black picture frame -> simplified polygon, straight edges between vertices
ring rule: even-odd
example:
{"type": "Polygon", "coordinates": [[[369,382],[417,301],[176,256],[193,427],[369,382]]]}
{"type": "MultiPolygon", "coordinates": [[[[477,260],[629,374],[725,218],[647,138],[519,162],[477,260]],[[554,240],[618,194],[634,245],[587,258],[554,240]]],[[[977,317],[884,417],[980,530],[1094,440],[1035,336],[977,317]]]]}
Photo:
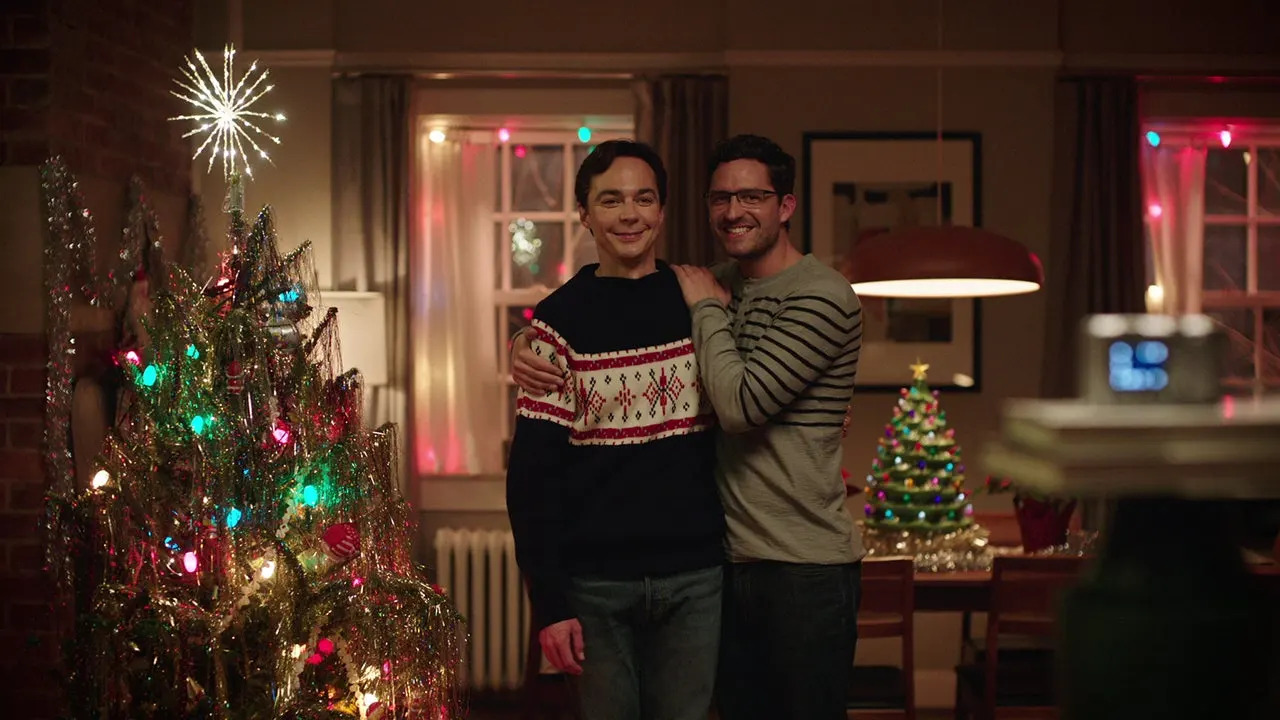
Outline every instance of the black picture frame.
{"type": "MultiPolygon", "coordinates": [[[[940,207],[942,220],[977,227],[982,225],[981,133],[969,131],[921,132],[883,131],[811,131],[803,133],[801,206],[804,250],[839,268],[861,232],[883,232],[903,224],[893,222],[864,224],[868,217],[883,219],[887,214],[927,216],[919,224],[934,224],[940,207]]],[[[929,301],[864,298],[864,342],[859,364],[858,392],[897,392],[912,381],[908,365],[918,359],[930,364],[929,386],[949,392],[975,393],[982,391],[980,299],[929,301]]]]}

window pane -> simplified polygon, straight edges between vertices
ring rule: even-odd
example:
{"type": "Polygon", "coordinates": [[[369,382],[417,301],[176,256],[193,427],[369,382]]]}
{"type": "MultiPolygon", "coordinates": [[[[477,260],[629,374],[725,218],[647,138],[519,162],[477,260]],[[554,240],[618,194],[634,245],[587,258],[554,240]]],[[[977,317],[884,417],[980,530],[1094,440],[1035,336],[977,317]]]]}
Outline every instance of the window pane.
{"type": "Polygon", "coordinates": [[[503,266],[506,261],[504,254],[504,248],[509,245],[509,236],[502,221],[500,221],[494,224],[495,236],[494,269],[494,280],[496,289],[509,289],[508,285],[504,284],[503,275],[503,266]]]}
{"type": "Polygon", "coordinates": [[[498,370],[500,374],[510,374],[510,350],[508,346],[510,335],[502,333],[506,326],[505,308],[498,304],[494,309],[495,314],[494,321],[495,335],[493,339],[498,360],[498,370]]]}
{"type": "Polygon", "coordinates": [[[1247,238],[1245,226],[1229,226],[1207,225],[1205,229],[1204,237],[1203,272],[1203,290],[1234,290],[1245,291],[1247,287],[1247,238]]]}
{"type": "Polygon", "coordinates": [[[504,235],[509,246],[510,257],[511,289],[517,289],[541,286],[551,289],[559,287],[564,268],[564,223],[552,222],[532,222],[524,218],[517,218],[509,223],[505,229],[504,235]]]}
{"type": "Polygon", "coordinates": [[[594,145],[575,145],[573,149],[574,163],[574,170],[575,174],[582,163],[594,148],[594,145]]]}
{"type": "Polygon", "coordinates": [[[597,247],[594,238],[588,230],[580,224],[574,227],[571,268],[569,268],[570,275],[575,274],[585,265],[599,262],[597,247]]]}
{"type": "Polygon", "coordinates": [[[1275,291],[1280,290],[1280,226],[1259,225],[1257,229],[1257,278],[1259,291],[1275,291]]]}
{"type": "Polygon", "coordinates": [[[1243,215],[1246,211],[1246,174],[1245,151],[1232,149],[1217,148],[1207,150],[1205,182],[1205,213],[1209,215],[1222,214],[1234,214],[1243,215]]]}
{"type": "Polygon", "coordinates": [[[512,338],[516,332],[528,326],[532,321],[534,314],[534,308],[526,306],[506,306],[505,311],[506,320],[504,334],[501,340],[503,353],[509,353],[505,343],[512,338]]]}
{"type": "Polygon", "coordinates": [[[1280,216],[1280,148],[1259,148],[1257,160],[1258,164],[1257,188],[1258,200],[1258,214],[1264,216],[1280,216]]]}
{"type": "Polygon", "coordinates": [[[1263,380],[1265,384],[1274,387],[1280,387],[1280,308],[1272,308],[1263,309],[1263,380]]]}
{"type": "Polygon", "coordinates": [[[1252,380],[1254,376],[1253,354],[1254,350],[1254,324],[1253,309],[1231,309],[1229,310],[1210,310],[1205,313],[1217,321],[1227,336],[1227,351],[1224,360],[1224,377],[1230,379],[1252,380]]]}
{"type": "Polygon", "coordinates": [[[558,211],[563,209],[564,181],[564,148],[558,145],[542,146],[526,146],[520,145],[513,148],[511,163],[513,200],[512,211],[558,211]]]}
{"type": "Polygon", "coordinates": [[[1155,284],[1157,279],[1154,260],[1156,253],[1154,249],[1154,244],[1152,236],[1152,223],[1149,221],[1143,223],[1144,241],[1145,278],[1148,286],[1155,284]]]}
{"type": "Polygon", "coordinates": [[[503,211],[502,198],[502,154],[507,151],[506,145],[499,145],[494,153],[495,168],[494,169],[494,203],[493,208],[498,211],[503,211]]]}

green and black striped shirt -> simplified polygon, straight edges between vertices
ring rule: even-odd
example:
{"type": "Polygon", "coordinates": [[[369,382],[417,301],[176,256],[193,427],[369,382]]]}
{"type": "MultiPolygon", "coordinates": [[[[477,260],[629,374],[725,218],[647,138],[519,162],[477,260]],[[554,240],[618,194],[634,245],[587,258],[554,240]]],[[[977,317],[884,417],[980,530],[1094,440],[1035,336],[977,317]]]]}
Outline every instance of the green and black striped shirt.
{"type": "Polygon", "coordinates": [[[727,521],[729,552],[734,561],[774,560],[799,563],[834,564],[858,560],[865,554],[844,503],[846,494],[840,470],[843,417],[852,396],[862,335],[861,304],[845,278],[810,255],[772,277],[745,279],[734,262],[714,269],[733,296],[727,308],[717,300],[706,300],[693,307],[694,340],[705,393],[710,398],[722,429],[718,443],[718,478],[727,521]]]}

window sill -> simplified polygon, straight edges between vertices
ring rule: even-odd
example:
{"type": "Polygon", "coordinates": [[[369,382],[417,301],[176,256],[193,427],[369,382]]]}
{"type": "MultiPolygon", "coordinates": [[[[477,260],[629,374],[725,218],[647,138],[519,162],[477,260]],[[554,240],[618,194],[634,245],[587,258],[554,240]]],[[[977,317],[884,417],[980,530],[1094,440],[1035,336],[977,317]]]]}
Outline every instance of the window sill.
{"type": "Polygon", "coordinates": [[[443,475],[420,476],[416,483],[417,500],[416,509],[420,511],[451,511],[506,512],[505,493],[505,476],[500,474],[471,476],[443,475]]]}

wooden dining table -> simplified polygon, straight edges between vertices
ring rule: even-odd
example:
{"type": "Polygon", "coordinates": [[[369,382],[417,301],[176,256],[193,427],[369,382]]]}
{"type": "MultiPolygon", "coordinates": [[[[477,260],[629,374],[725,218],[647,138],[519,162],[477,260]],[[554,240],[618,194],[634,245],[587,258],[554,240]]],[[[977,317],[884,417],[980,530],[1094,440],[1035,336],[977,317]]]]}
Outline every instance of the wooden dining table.
{"type": "Polygon", "coordinates": [[[914,599],[916,611],[943,612],[980,612],[988,610],[992,577],[991,571],[973,570],[947,572],[917,572],[914,576],[914,599]]]}
{"type": "MultiPolygon", "coordinates": [[[[990,570],[964,570],[947,572],[915,572],[914,577],[914,601],[916,611],[935,612],[983,612],[989,609],[992,575],[990,570]]],[[[1276,558],[1268,557],[1249,550],[1242,550],[1245,562],[1255,574],[1280,574],[1280,563],[1276,558]]]]}

